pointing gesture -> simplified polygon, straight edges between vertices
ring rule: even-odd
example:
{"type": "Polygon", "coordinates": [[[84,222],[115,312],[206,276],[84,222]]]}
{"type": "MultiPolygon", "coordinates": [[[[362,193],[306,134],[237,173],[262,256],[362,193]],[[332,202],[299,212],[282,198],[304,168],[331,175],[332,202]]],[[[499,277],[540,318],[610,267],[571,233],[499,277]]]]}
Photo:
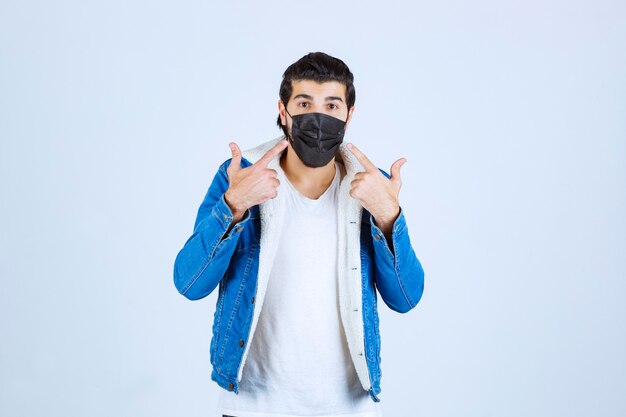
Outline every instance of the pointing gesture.
{"type": "Polygon", "coordinates": [[[351,184],[350,195],[359,201],[363,207],[371,213],[374,218],[377,225],[386,236],[390,236],[392,226],[400,212],[398,198],[401,185],[400,169],[406,162],[406,158],[400,158],[392,164],[390,171],[390,179],[383,175],[377,167],[353,144],[347,144],[347,148],[351,151],[363,166],[365,171],[357,172],[351,184]]]}
{"type": "Polygon", "coordinates": [[[229,181],[229,186],[224,196],[226,202],[230,207],[234,217],[233,222],[241,220],[248,209],[269,199],[277,197],[277,188],[280,184],[276,170],[266,167],[272,159],[283,151],[287,144],[287,140],[282,140],[269,150],[256,162],[252,165],[245,168],[241,168],[241,152],[237,144],[233,142],[229,144],[232,154],[231,162],[227,169],[227,173],[229,181]]]}

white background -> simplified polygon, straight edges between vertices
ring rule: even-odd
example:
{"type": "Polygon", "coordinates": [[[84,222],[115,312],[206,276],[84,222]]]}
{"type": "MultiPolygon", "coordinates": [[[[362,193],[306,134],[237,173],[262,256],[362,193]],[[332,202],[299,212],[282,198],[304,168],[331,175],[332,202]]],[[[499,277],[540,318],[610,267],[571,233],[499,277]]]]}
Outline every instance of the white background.
{"type": "Polygon", "coordinates": [[[176,292],[172,278],[174,258],[192,231],[196,213],[218,165],[230,156],[227,143],[233,139],[244,149],[281,135],[276,123],[279,84],[285,68],[310,51],[324,51],[345,61],[355,75],[356,109],[346,136],[385,171],[398,157],[406,157],[401,198],[414,248],[425,269],[425,292],[417,308],[402,316],[380,303],[382,343],[382,403],[386,417],[441,416],[626,416],[626,223],[626,5],[619,1],[453,1],[388,3],[350,2],[260,2],[142,1],[1,1],[0,6],[0,416],[213,416],[219,387],[210,379],[209,346],[216,293],[193,303],[176,292]]]}

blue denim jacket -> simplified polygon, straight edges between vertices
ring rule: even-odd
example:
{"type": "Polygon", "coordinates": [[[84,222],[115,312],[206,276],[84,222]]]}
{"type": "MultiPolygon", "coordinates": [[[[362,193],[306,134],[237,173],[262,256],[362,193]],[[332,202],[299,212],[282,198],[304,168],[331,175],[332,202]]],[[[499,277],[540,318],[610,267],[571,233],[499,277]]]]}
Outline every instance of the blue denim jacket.
{"type": "MultiPolygon", "coordinates": [[[[228,159],[221,164],[198,211],[192,235],[186,241],[176,257],[174,267],[174,283],[179,293],[191,300],[203,299],[219,285],[210,346],[211,378],[222,388],[238,393],[243,368],[261,309],[283,217],[280,188],[277,197],[250,208],[241,220],[228,231],[234,216],[223,198],[228,186],[227,168],[232,160],[228,159]]],[[[338,221],[341,226],[338,237],[339,289],[340,311],[350,353],[361,384],[375,402],[379,402],[381,371],[379,320],[377,306],[377,292],[389,308],[400,313],[406,313],[416,306],[422,297],[424,286],[424,271],[412,248],[402,207],[392,227],[391,248],[371,214],[349,195],[350,184],[356,172],[363,171],[363,167],[349,150],[342,144],[336,159],[343,164],[345,174],[341,181],[339,193],[338,221]]],[[[241,167],[250,166],[283,137],[266,142],[242,153],[241,167]]],[[[267,165],[279,172],[279,179],[284,175],[279,163],[280,154],[267,165]]],[[[388,173],[380,170],[388,179],[388,173]]]]}

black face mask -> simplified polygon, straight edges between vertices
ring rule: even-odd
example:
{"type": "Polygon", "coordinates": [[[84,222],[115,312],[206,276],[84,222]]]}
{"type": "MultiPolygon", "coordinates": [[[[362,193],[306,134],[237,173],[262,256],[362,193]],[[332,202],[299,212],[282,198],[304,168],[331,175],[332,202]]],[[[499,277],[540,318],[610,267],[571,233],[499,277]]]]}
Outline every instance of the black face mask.
{"type": "Polygon", "coordinates": [[[289,115],[292,119],[291,138],[290,138],[292,146],[298,156],[307,167],[322,167],[329,163],[331,159],[335,156],[344,137],[346,121],[321,113],[306,113],[293,116],[286,110],[289,115]]]}

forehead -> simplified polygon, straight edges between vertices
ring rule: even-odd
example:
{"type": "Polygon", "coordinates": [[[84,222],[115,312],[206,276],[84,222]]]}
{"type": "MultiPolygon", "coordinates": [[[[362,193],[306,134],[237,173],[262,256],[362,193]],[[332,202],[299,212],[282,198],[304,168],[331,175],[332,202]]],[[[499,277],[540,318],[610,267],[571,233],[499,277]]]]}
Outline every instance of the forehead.
{"type": "Polygon", "coordinates": [[[312,80],[296,80],[292,82],[292,93],[290,99],[294,97],[298,94],[307,94],[314,97],[317,100],[322,100],[328,96],[339,96],[346,100],[346,88],[344,84],[337,81],[330,81],[319,83],[312,80]]]}

